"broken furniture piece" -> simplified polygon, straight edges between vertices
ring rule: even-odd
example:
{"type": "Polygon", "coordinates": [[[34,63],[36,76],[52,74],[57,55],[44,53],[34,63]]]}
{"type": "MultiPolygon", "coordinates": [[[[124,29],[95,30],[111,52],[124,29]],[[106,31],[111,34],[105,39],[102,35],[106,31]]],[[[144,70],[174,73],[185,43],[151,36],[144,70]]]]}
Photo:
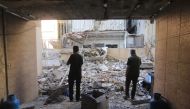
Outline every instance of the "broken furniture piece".
{"type": "Polygon", "coordinates": [[[81,102],[81,109],[107,109],[109,108],[108,103],[108,97],[106,97],[105,93],[94,90],[94,91],[91,92],[86,94],[82,94],[81,97],[82,97],[81,102]]]}

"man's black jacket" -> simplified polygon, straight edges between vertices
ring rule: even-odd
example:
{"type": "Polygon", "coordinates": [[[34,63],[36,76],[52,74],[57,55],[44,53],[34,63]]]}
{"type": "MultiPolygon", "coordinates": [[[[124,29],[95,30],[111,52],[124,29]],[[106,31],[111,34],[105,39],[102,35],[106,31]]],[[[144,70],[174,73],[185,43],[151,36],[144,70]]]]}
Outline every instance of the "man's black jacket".
{"type": "Polygon", "coordinates": [[[81,55],[77,53],[75,53],[71,55],[67,63],[67,65],[70,65],[69,79],[73,79],[77,80],[81,79],[82,75],[81,74],[81,68],[83,63],[83,59],[81,55]]]}

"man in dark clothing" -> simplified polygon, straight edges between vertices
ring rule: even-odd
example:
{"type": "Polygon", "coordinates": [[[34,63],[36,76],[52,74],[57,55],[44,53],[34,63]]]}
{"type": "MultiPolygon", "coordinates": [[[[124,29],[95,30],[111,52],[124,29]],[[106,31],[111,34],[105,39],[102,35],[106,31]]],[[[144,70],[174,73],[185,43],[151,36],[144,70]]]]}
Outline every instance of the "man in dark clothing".
{"type": "Polygon", "coordinates": [[[68,76],[69,88],[69,93],[70,101],[73,101],[73,87],[75,80],[76,82],[76,101],[79,101],[80,99],[80,85],[82,76],[81,72],[81,68],[83,63],[83,59],[81,55],[79,53],[78,55],[79,48],[78,46],[74,46],[73,49],[73,53],[70,57],[67,63],[67,65],[70,65],[69,78],[68,76]]]}
{"type": "Polygon", "coordinates": [[[126,77],[126,96],[123,98],[127,99],[129,96],[129,87],[132,80],[133,85],[131,93],[131,99],[133,100],[135,96],[136,90],[136,86],[138,79],[140,70],[141,60],[136,54],[135,50],[131,50],[131,57],[128,58],[127,66],[126,77]]]}

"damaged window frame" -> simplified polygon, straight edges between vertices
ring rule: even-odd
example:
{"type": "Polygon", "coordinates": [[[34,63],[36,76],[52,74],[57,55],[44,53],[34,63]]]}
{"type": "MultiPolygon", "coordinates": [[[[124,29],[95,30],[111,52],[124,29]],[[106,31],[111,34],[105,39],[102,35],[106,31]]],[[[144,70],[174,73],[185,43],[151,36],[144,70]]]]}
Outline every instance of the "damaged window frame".
{"type": "Polygon", "coordinates": [[[144,35],[128,35],[126,38],[126,48],[143,48],[144,46],[144,35]],[[130,39],[130,37],[133,41],[131,45],[129,41],[130,39]]]}

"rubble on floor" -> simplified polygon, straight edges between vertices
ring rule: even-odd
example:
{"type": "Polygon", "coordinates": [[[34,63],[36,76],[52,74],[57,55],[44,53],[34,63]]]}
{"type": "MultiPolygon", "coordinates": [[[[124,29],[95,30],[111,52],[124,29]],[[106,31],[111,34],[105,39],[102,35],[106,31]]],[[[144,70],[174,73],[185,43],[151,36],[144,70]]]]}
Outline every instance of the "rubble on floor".
{"type": "MultiPolygon", "coordinates": [[[[35,103],[34,106],[35,104],[35,109],[81,109],[81,102],[70,102],[68,97],[66,97],[64,101],[57,103],[52,104],[44,105],[44,102],[47,100],[48,96],[42,95],[44,96],[40,96],[34,103],[35,103]]],[[[148,109],[149,105],[149,104],[145,103],[147,104],[134,105],[133,106],[131,102],[129,101],[131,100],[125,100],[123,99],[124,93],[117,93],[115,94],[109,98],[109,102],[108,106],[110,106],[107,108],[112,109],[148,109]]]]}
{"type": "MultiPolygon", "coordinates": [[[[90,91],[97,90],[103,90],[108,95],[109,99],[109,101],[110,109],[127,109],[125,108],[133,109],[146,109],[144,108],[138,108],[139,105],[135,108],[135,106],[129,105],[132,107],[128,107],[129,102],[123,99],[124,94],[125,80],[126,65],[126,61],[118,60],[112,57],[108,56],[102,58],[98,60],[96,59],[89,59],[91,58],[104,56],[107,53],[105,52],[101,56],[102,50],[98,51],[98,49],[87,52],[85,54],[85,60],[82,69],[82,76],[81,93],[86,93],[90,91]],[[113,95],[108,94],[113,92],[113,95]]],[[[55,67],[55,66],[48,67],[44,67],[43,72],[38,78],[39,87],[41,95],[48,95],[48,97],[44,102],[45,104],[63,102],[67,99],[69,98],[61,96],[68,96],[68,88],[64,87],[68,85],[67,79],[68,81],[69,66],[67,66],[65,62],[61,62],[60,66],[55,67]]],[[[143,100],[150,99],[150,96],[148,92],[144,91],[140,84],[140,83],[146,75],[146,73],[152,71],[150,70],[142,70],[140,74],[140,81],[137,85],[137,100],[143,100]]],[[[53,55],[54,59],[60,60],[59,59],[59,54],[55,54],[57,55],[53,55]]],[[[152,63],[146,60],[145,60],[146,63],[152,63]]],[[[150,64],[146,64],[148,68],[150,64]]],[[[142,107],[144,106],[143,104],[142,107]]]]}
{"type": "Polygon", "coordinates": [[[47,92],[52,91],[58,88],[63,85],[66,85],[67,83],[66,79],[67,81],[68,70],[69,70],[68,66],[64,65],[66,66],[60,66],[59,68],[55,69],[56,68],[47,69],[43,69],[43,73],[38,77],[39,89],[40,93],[49,93],[47,92]]]}
{"type": "MultiPolygon", "coordinates": [[[[119,92],[121,93],[116,93],[112,94],[112,95],[109,99],[109,109],[148,109],[148,105],[149,106],[147,103],[136,105],[132,105],[131,101],[129,100],[125,100],[123,99],[124,93],[125,92],[119,92]]],[[[141,97],[137,96],[136,99],[143,99],[141,97]]]]}

